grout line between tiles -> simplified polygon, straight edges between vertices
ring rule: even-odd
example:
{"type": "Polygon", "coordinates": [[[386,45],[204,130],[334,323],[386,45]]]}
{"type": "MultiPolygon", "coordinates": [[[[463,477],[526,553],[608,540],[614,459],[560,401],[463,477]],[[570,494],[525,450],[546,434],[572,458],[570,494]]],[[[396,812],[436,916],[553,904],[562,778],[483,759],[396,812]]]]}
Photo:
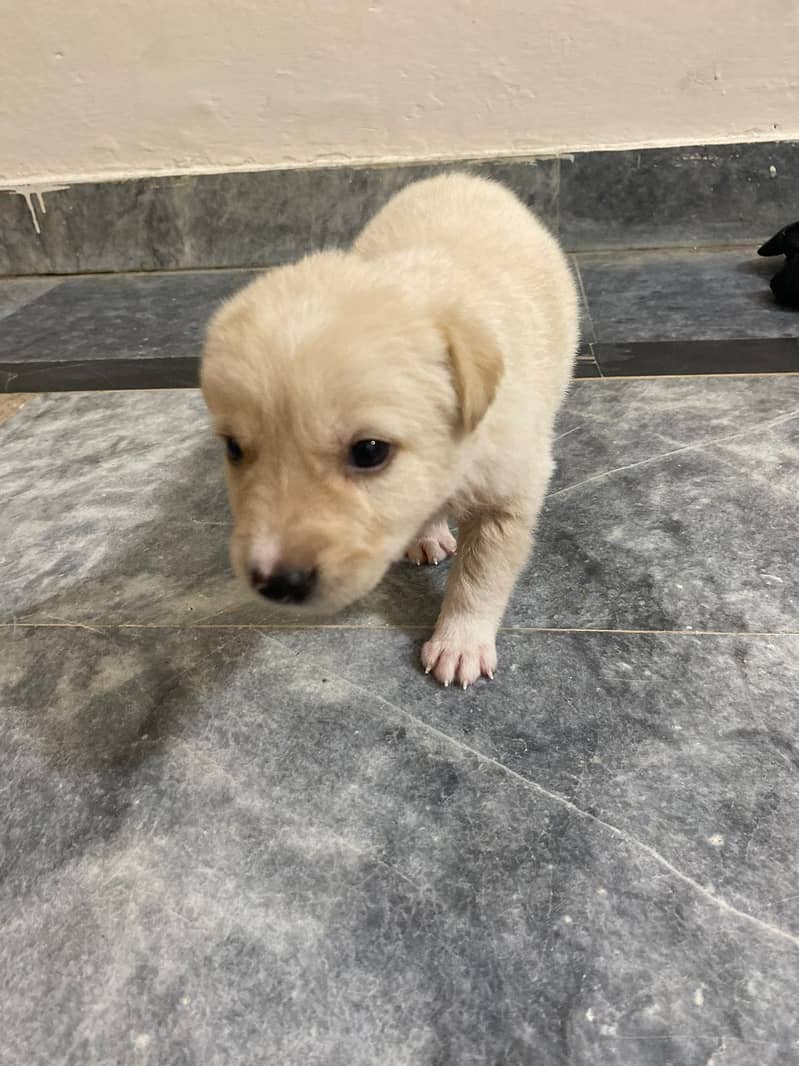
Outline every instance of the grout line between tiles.
{"type": "Polygon", "coordinates": [[[587,318],[587,323],[590,330],[590,337],[587,342],[591,348],[593,355],[593,344],[597,342],[598,338],[592,315],[590,303],[589,303],[581,270],[576,256],[571,256],[579,290],[581,295],[587,318]]]}
{"type": "Polygon", "coordinates": [[[566,248],[568,254],[578,257],[588,257],[633,255],[637,256],[648,253],[684,253],[688,255],[707,252],[714,253],[726,252],[749,253],[751,259],[757,261],[756,249],[763,242],[759,236],[753,236],[749,238],[732,241],[715,240],[706,242],[700,241],[671,243],[618,245],[606,244],[588,245],[577,248],[571,247],[566,248]]]}
{"type": "MultiPolygon", "coordinates": [[[[682,374],[658,373],[635,375],[609,374],[603,375],[602,380],[608,383],[631,381],[650,381],[719,379],[792,377],[799,376],[799,371],[753,371],[751,372],[715,372],[682,374]]],[[[596,381],[600,379],[583,378],[574,380],[585,381],[596,381]]]]}
{"type": "MultiPolygon", "coordinates": [[[[309,623],[198,623],[192,624],[160,623],[44,622],[23,620],[0,623],[0,629],[10,630],[30,628],[55,629],[85,629],[90,631],[117,630],[167,630],[190,631],[207,630],[312,631],[429,632],[434,624],[393,624],[377,625],[350,623],[315,624],[309,623]]],[[[638,628],[620,628],[500,626],[499,633],[628,636],[735,637],[761,639],[799,637],[799,630],[757,631],[740,631],[685,629],[657,630],[638,628]]]]}
{"type": "Polygon", "coordinates": [[[673,877],[689,887],[701,898],[705,899],[722,913],[750,924],[773,936],[781,938],[799,948],[799,935],[765,920],[736,906],[717,893],[714,887],[703,884],[677,866],[653,846],[629,831],[580,806],[563,793],[547,788],[533,778],[514,769],[501,760],[432,724],[401,705],[352,681],[343,675],[336,674],[337,679],[352,689],[378,701],[413,724],[414,728],[435,736],[445,743],[506,775],[527,789],[560,806],[575,816],[603,829],[632,848],[642,851],[673,877]]]}
{"type": "MultiPolygon", "coordinates": [[[[100,278],[153,277],[159,278],[181,275],[258,272],[272,269],[276,266],[284,265],[285,259],[274,262],[228,265],[177,266],[158,269],[117,269],[80,271],[63,273],[16,273],[0,274],[0,285],[7,282],[36,281],[52,281],[56,285],[64,281],[100,278]]],[[[675,243],[614,245],[589,245],[577,248],[564,246],[565,253],[573,258],[606,255],[618,256],[627,254],[638,255],[644,253],[685,253],[749,251],[753,260],[757,258],[754,251],[762,241],[762,233],[747,240],[675,243]]],[[[560,216],[560,161],[558,157],[557,198],[557,221],[559,230],[560,216]]]]}

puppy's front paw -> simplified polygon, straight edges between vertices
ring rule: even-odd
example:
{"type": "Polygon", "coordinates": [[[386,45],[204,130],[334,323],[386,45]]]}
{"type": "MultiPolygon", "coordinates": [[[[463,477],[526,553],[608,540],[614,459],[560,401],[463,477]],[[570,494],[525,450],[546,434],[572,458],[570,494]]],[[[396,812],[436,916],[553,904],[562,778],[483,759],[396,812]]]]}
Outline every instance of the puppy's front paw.
{"type": "Polygon", "coordinates": [[[434,635],[422,648],[422,663],[427,674],[432,673],[435,678],[447,688],[451,683],[459,685],[464,689],[484,675],[492,680],[497,663],[495,640],[466,633],[460,636],[455,632],[445,637],[434,635]]]}
{"type": "Polygon", "coordinates": [[[418,539],[411,544],[406,552],[406,557],[417,565],[427,564],[436,565],[451,555],[455,554],[457,547],[457,543],[446,522],[442,521],[431,525],[423,530],[418,539]]]}

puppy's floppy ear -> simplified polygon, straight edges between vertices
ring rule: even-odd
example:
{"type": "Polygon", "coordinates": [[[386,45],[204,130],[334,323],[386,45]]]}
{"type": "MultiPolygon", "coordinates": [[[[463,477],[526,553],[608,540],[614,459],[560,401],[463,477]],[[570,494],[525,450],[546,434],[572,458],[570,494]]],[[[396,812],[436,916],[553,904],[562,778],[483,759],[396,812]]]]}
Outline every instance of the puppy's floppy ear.
{"type": "Polygon", "coordinates": [[[458,309],[448,308],[441,317],[440,322],[447,344],[454,384],[459,403],[460,419],[463,430],[468,433],[476,429],[494,398],[504,371],[503,359],[496,339],[491,330],[476,317],[463,313],[458,309]]]}

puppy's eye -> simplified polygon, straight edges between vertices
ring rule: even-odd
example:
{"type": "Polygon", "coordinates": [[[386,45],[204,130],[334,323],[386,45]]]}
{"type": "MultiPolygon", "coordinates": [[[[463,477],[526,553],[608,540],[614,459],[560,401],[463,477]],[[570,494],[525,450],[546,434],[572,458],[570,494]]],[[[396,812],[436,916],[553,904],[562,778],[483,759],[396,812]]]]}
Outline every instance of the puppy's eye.
{"type": "Polygon", "coordinates": [[[361,470],[376,469],[385,465],[391,455],[391,445],[387,442],[371,439],[366,439],[355,442],[350,448],[349,455],[349,463],[350,467],[361,470]]]}
{"type": "Polygon", "coordinates": [[[227,457],[231,464],[238,465],[241,461],[243,457],[243,452],[241,447],[235,439],[229,436],[224,438],[225,442],[227,457]]]}

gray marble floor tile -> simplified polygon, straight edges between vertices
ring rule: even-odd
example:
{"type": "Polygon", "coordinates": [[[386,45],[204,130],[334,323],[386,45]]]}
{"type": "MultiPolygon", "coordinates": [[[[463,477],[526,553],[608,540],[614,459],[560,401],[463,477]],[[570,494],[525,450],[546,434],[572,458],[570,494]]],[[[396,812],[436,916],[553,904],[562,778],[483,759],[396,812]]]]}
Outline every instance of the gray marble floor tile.
{"type": "MultiPolygon", "coordinates": [[[[256,275],[246,271],[198,271],[172,274],[80,277],[65,280],[44,295],[6,317],[0,326],[0,362],[43,362],[167,356],[196,356],[200,350],[206,322],[216,307],[256,275]]],[[[16,283],[0,283],[0,300],[7,285],[16,283]]]]}
{"type": "MultiPolygon", "coordinates": [[[[543,514],[534,555],[514,593],[506,617],[507,626],[773,631],[796,631],[799,608],[799,575],[795,566],[797,452],[793,442],[799,419],[799,377],[595,382],[575,383],[558,428],[557,470],[543,514]]],[[[212,438],[200,397],[191,391],[50,396],[36,399],[0,430],[0,540],[3,545],[2,618],[85,622],[279,624],[284,620],[250,597],[230,577],[226,544],[229,526],[218,443],[212,438]]],[[[395,567],[374,595],[329,622],[354,625],[430,625],[437,614],[447,569],[405,566],[395,567]]]]}
{"type": "Polygon", "coordinates": [[[799,1062],[799,902],[796,895],[796,639],[517,635],[503,636],[504,670],[467,694],[437,689],[415,672],[416,641],[402,633],[127,631],[20,627],[0,633],[3,742],[0,905],[3,1012],[0,1053],[7,1066],[278,1062],[285,1066],[460,1066],[487,1062],[519,1066],[665,1065],[792,1066],[799,1062]]]}
{"type": "MultiPolygon", "coordinates": [[[[16,278],[12,279],[0,279],[0,320],[3,319],[35,301],[61,283],[62,279],[50,278],[16,278]]],[[[0,327],[0,337],[2,337],[2,327],[0,327]]]]}
{"type": "MultiPolygon", "coordinates": [[[[56,282],[52,279],[0,280],[0,363],[9,366],[39,363],[47,370],[52,364],[197,356],[206,322],[215,306],[255,276],[245,269],[78,277],[56,282]]],[[[772,265],[752,259],[746,248],[722,251],[583,254],[572,259],[580,287],[581,340],[583,344],[678,340],[693,342],[710,339],[799,337],[799,315],[776,307],[767,284],[772,265]]]]}
{"type": "Polygon", "coordinates": [[[47,211],[39,216],[40,233],[36,231],[24,197],[0,190],[0,273],[76,273],[92,271],[159,270],[206,267],[259,267],[285,262],[322,247],[346,245],[390,196],[411,181],[451,169],[470,169],[508,184],[554,228],[557,224],[559,160],[553,159],[382,166],[315,168],[150,178],[127,181],[78,184],[45,194],[47,211]]]}
{"type": "Polygon", "coordinates": [[[561,238],[571,250],[613,247],[647,247],[751,241],[755,247],[796,216],[796,184],[799,171],[799,142],[775,142],[578,153],[562,159],[559,205],[561,238]]]}
{"type": "Polygon", "coordinates": [[[776,305],[767,283],[776,265],[755,258],[754,249],[735,248],[715,251],[659,251],[587,254],[576,256],[598,342],[617,342],[799,337],[799,314],[776,305]]]}
{"type": "MultiPolygon", "coordinates": [[[[604,382],[592,391],[585,385],[574,384],[560,417],[565,431],[582,421],[584,416],[609,428],[608,441],[626,431],[642,434],[647,431],[675,446],[696,445],[740,432],[744,433],[785,414],[790,414],[799,404],[799,378],[792,376],[753,376],[744,378],[712,379],[654,379],[604,382]]],[[[594,460],[592,449],[583,447],[584,461],[590,465],[594,460]]],[[[569,464],[577,457],[569,453],[569,464]]],[[[601,469],[603,456],[596,467],[601,469]]]]}

